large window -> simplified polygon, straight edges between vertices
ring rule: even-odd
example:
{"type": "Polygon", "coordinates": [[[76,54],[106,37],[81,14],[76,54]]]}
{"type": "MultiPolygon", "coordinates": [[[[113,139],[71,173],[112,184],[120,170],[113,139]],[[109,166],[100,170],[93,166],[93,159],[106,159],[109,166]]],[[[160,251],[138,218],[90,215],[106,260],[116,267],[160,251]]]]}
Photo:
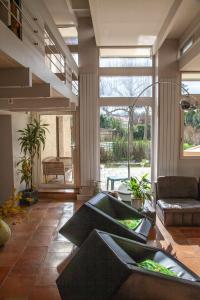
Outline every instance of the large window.
{"type": "MultiPolygon", "coordinates": [[[[193,111],[185,111],[183,114],[183,130],[182,145],[183,145],[182,149],[183,157],[200,157],[200,109],[193,111]]],[[[200,94],[200,73],[196,72],[186,72],[182,73],[182,85],[187,89],[190,94],[196,94],[196,95],[200,94]]]]}
{"type": "MultiPolygon", "coordinates": [[[[129,134],[131,139],[130,144],[130,172],[131,176],[137,176],[139,177],[147,173],[150,179],[151,170],[150,166],[151,158],[151,120],[152,114],[151,107],[147,106],[135,107],[131,112],[127,106],[122,107],[116,106],[106,106],[100,108],[100,167],[101,185],[103,190],[107,190],[107,178],[111,176],[116,176],[122,180],[128,178],[128,123],[130,119],[130,130],[129,134]]],[[[121,182],[117,180],[113,189],[117,189],[121,182]]]]}
{"type": "Polygon", "coordinates": [[[100,51],[99,65],[100,67],[109,68],[122,68],[141,67],[152,67],[152,61],[151,52],[150,48],[101,48],[100,51]]]}
{"type": "MultiPolygon", "coordinates": [[[[140,92],[146,87],[152,83],[152,76],[101,76],[100,79],[100,97],[137,97],[140,92]]],[[[145,91],[141,96],[144,97],[152,97],[152,89],[151,87],[145,91]]]]}
{"type": "Polygon", "coordinates": [[[186,157],[200,157],[200,110],[195,110],[197,111],[190,111],[184,112],[184,120],[183,139],[183,156],[186,157]]]}
{"type": "MultiPolygon", "coordinates": [[[[200,94],[200,73],[198,72],[186,72],[182,73],[182,85],[187,89],[190,94],[200,94]]],[[[184,91],[183,92],[184,94],[184,91]]]]}

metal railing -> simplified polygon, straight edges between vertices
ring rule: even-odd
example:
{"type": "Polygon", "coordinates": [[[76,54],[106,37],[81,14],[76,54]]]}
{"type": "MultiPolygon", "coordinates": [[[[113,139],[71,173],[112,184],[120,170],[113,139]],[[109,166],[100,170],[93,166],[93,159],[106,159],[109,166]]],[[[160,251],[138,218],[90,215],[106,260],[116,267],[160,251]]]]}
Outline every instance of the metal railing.
{"type": "Polygon", "coordinates": [[[79,85],[77,80],[73,80],[72,83],[72,91],[74,95],[78,96],[79,94],[79,85]]]}
{"type": "MultiPolygon", "coordinates": [[[[68,83],[72,84],[72,70],[69,64],[66,60],[65,56],[61,49],[59,49],[54,41],[47,31],[45,27],[42,27],[37,21],[39,20],[33,16],[29,9],[26,6],[22,0],[21,0],[22,8],[13,0],[15,6],[19,13],[19,17],[16,16],[11,9],[10,5],[7,5],[5,1],[0,0],[0,3],[4,8],[7,12],[10,18],[15,20],[20,27],[21,32],[20,36],[15,33],[19,39],[23,40],[23,36],[26,32],[25,29],[29,30],[34,33],[35,38],[31,35],[27,33],[27,37],[30,41],[31,38],[31,43],[36,46],[40,51],[39,46],[40,45],[42,49],[42,54],[45,55],[45,61],[52,71],[53,68],[56,71],[52,73],[54,73],[63,81],[68,81],[68,83]],[[47,38],[50,41],[51,45],[46,42],[47,38]],[[54,52],[52,49],[52,44],[54,48],[54,52]],[[27,27],[25,28],[25,23],[27,27]],[[27,15],[25,12],[26,9],[27,15]]],[[[13,31],[9,26],[8,22],[6,23],[3,19],[2,21],[13,31]]]]}

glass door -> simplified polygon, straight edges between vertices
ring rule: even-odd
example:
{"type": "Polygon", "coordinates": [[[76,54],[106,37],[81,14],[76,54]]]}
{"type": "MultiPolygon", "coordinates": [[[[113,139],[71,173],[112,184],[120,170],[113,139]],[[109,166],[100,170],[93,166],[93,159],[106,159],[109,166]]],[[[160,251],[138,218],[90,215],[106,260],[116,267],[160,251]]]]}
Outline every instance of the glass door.
{"type": "Polygon", "coordinates": [[[112,189],[117,190],[122,180],[128,179],[128,165],[130,168],[130,176],[135,176],[140,177],[148,172],[149,180],[151,176],[151,127],[152,111],[150,106],[139,106],[130,110],[128,106],[121,107],[117,106],[102,106],[100,109],[100,174],[101,186],[103,190],[112,189]],[[129,145],[130,164],[128,164],[128,132],[130,136],[130,147],[129,145]],[[128,122],[130,122],[130,130],[128,131],[128,122]]]}
{"type": "Polygon", "coordinates": [[[72,112],[64,114],[40,114],[40,122],[43,123],[48,124],[48,131],[46,135],[46,141],[45,148],[41,152],[41,182],[42,186],[55,187],[70,187],[74,186],[76,181],[75,170],[75,157],[76,153],[75,138],[75,114],[72,112]]]}

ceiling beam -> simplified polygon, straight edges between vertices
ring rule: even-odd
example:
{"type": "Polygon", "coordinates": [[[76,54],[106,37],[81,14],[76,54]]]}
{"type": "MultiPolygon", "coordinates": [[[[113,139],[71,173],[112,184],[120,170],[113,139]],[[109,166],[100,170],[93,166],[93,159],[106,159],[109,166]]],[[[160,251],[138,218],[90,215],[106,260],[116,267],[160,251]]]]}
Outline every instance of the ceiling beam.
{"type": "Polygon", "coordinates": [[[0,88],[0,98],[36,98],[47,97],[51,97],[51,88],[50,84],[46,84],[46,83],[44,84],[36,84],[31,87],[24,87],[6,88],[0,88]]]}
{"type": "Polygon", "coordinates": [[[65,0],[66,3],[69,11],[71,15],[73,22],[76,27],[78,26],[78,20],[72,8],[71,0],[65,0]]]}
{"type": "Polygon", "coordinates": [[[164,41],[167,37],[172,27],[182,3],[183,3],[183,0],[174,0],[174,1],[169,11],[167,16],[164,21],[162,26],[159,32],[153,47],[153,53],[154,55],[157,51],[162,45],[164,41]]]}
{"type": "Polygon", "coordinates": [[[70,108],[70,100],[66,98],[49,98],[45,99],[41,98],[42,99],[34,98],[26,98],[28,99],[21,98],[23,99],[17,98],[19,99],[11,99],[13,100],[7,99],[1,99],[0,102],[0,110],[7,110],[12,111],[16,110],[25,111],[31,111],[50,110],[65,109],[70,108]]]}
{"type": "Polygon", "coordinates": [[[2,68],[4,69],[0,69],[0,87],[28,87],[32,86],[32,73],[31,73],[29,68],[2,68]]]}

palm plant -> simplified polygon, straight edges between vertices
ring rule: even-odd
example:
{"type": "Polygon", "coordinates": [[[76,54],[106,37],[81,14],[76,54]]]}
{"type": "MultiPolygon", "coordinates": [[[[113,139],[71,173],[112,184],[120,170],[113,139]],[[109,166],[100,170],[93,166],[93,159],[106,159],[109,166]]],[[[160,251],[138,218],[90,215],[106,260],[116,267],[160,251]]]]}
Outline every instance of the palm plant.
{"type": "Polygon", "coordinates": [[[35,118],[31,123],[27,124],[26,128],[22,130],[18,130],[19,134],[20,132],[20,138],[19,136],[18,140],[20,143],[21,149],[21,153],[23,153],[23,157],[21,159],[18,163],[20,167],[19,173],[21,174],[21,182],[25,181],[26,187],[27,188],[32,189],[33,187],[33,168],[35,156],[39,158],[41,148],[45,149],[46,133],[48,124],[41,124],[39,120],[38,122],[35,118]]]}

